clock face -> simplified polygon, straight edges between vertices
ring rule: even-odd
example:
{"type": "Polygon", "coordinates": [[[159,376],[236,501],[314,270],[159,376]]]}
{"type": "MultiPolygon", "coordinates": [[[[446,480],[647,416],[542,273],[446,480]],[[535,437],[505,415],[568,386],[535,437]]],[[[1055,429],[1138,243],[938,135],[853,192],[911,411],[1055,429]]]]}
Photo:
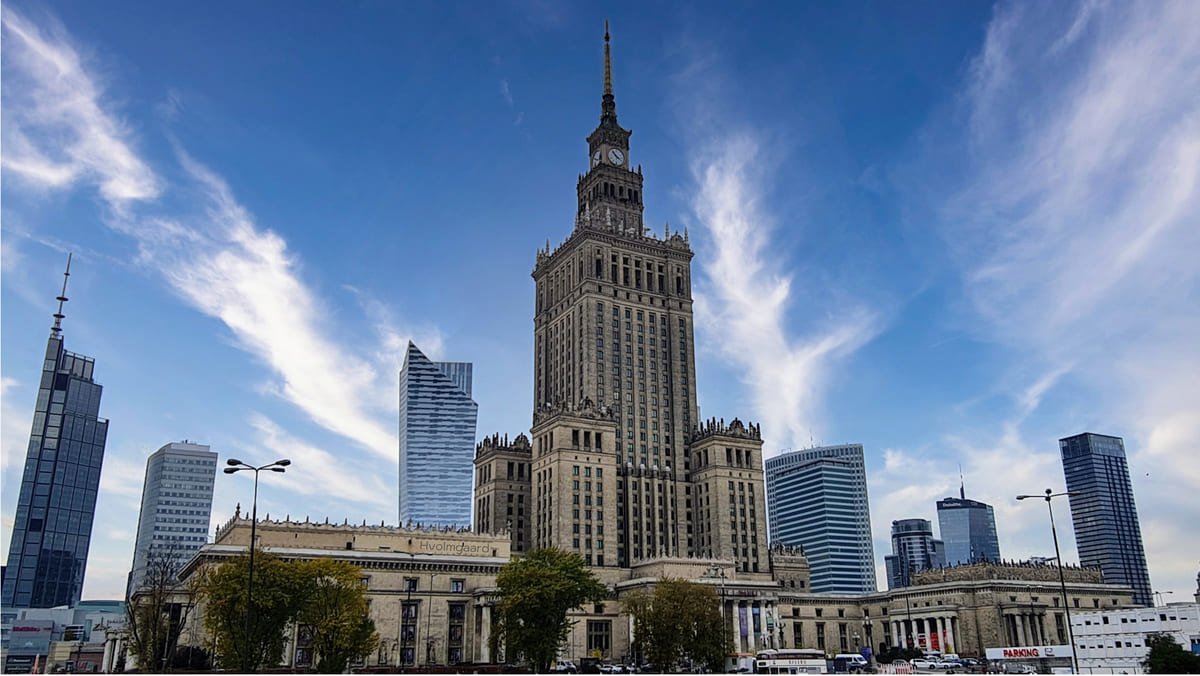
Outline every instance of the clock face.
{"type": "Polygon", "coordinates": [[[609,161],[613,164],[620,164],[623,162],[624,158],[623,152],[618,149],[614,148],[609,150],[608,155],[609,161]]]}
{"type": "Polygon", "coordinates": [[[595,166],[599,164],[601,160],[601,151],[597,150],[592,157],[592,166],[595,166]]]}

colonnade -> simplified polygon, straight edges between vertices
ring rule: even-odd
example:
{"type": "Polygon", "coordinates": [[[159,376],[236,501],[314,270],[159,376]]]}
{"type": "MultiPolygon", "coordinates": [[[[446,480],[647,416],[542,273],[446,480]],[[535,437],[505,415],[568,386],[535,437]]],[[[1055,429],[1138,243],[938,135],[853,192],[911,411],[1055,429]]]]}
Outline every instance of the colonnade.
{"type": "Polygon", "coordinates": [[[918,636],[926,635],[925,650],[934,650],[933,643],[928,637],[934,635],[938,636],[936,649],[944,653],[954,653],[958,644],[958,618],[952,614],[940,614],[931,616],[926,615],[910,618],[891,619],[891,635],[893,647],[920,647],[918,636]]]}
{"type": "Polygon", "coordinates": [[[1009,646],[1030,646],[1045,645],[1049,642],[1045,622],[1046,617],[1044,612],[1026,609],[1011,609],[1003,611],[1002,615],[1006,638],[1009,646]]]}
{"type": "Polygon", "coordinates": [[[780,630],[774,601],[764,598],[728,599],[722,601],[722,611],[726,628],[731,634],[734,653],[754,653],[760,650],[780,647],[775,632],[780,630]],[[754,624],[754,618],[757,613],[758,619],[757,631],[754,624]],[[774,628],[769,628],[769,624],[774,624],[774,628]],[[767,623],[769,618],[773,619],[771,623],[767,623]]]}

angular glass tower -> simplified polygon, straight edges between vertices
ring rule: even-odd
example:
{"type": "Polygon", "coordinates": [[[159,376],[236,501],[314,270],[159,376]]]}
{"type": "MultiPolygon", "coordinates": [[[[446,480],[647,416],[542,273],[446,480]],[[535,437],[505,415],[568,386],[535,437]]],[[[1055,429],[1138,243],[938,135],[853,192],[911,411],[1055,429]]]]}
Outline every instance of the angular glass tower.
{"type": "Polygon", "coordinates": [[[209,446],[184,441],[169,443],[150,455],[147,462],[133,562],[127,595],[139,589],[152,551],[158,555],[171,557],[173,565],[182,566],[206,543],[210,519],[217,462],[217,454],[209,450],[209,446]]]}
{"type": "Polygon", "coordinates": [[[474,450],[478,407],[471,397],[472,363],[433,362],[410,341],[400,377],[399,435],[400,457],[399,486],[399,517],[402,524],[409,521],[466,527],[471,525],[474,450]]]}
{"type": "Polygon", "coordinates": [[[14,515],[14,525],[0,604],[7,608],[45,608],[78,603],[81,597],[109,421],[98,417],[102,387],[93,380],[94,359],[65,350],[61,326],[70,262],[69,258],[62,292],[47,345],[22,480],[14,515]]]}
{"type": "Polygon", "coordinates": [[[993,507],[988,504],[965,498],[965,489],[960,488],[960,498],[948,497],[937,502],[937,510],[940,536],[945,546],[945,563],[949,566],[982,561],[1000,561],[1000,554],[993,507]]]}
{"type": "Polygon", "coordinates": [[[1059,440],[1067,491],[1079,493],[1069,497],[1080,565],[1101,567],[1105,583],[1129,585],[1134,591],[1134,603],[1145,606],[1152,606],[1152,592],[1122,437],[1084,433],[1059,440]]]}
{"type": "Polygon", "coordinates": [[[821,447],[786,453],[766,460],[767,501],[771,544],[802,545],[811,567],[811,588],[813,592],[863,593],[876,591],[876,584],[863,446],[859,444],[821,447]]]}
{"type": "Polygon", "coordinates": [[[928,520],[916,518],[892,521],[891,537],[893,553],[885,557],[885,565],[888,575],[889,590],[910,586],[912,572],[945,567],[945,553],[943,541],[933,538],[932,523],[928,520]]]}

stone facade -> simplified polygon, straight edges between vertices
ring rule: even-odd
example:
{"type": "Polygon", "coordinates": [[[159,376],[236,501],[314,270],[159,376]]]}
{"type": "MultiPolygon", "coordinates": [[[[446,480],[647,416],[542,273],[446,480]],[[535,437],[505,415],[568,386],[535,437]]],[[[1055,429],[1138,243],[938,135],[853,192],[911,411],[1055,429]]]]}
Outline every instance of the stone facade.
{"type": "MultiPolygon", "coordinates": [[[[362,569],[370,602],[370,613],[380,637],[380,648],[363,666],[417,666],[494,662],[500,657],[494,653],[493,629],[496,575],[510,557],[510,535],[481,535],[460,529],[376,526],[267,520],[258,522],[256,536],[259,549],[287,560],[333,559],[347,561],[362,569]]],[[[185,583],[204,569],[244,554],[250,541],[250,521],[238,514],[218,530],[213,544],[206,545],[185,567],[180,576],[185,583]]],[[[312,664],[311,650],[305,645],[303,627],[287,627],[288,642],[282,667],[304,667],[312,664]]],[[[181,644],[204,646],[209,642],[203,626],[204,606],[199,604],[182,632],[181,644]]]]}
{"type": "Polygon", "coordinates": [[[506,435],[503,439],[498,435],[486,438],[477,445],[474,463],[475,486],[474,497],[475,506],[474,529],[475,533],[498,533],[508,529],[511,535],[511,550],[518,554],[531,549],[532,518],[533,510],[530,480],[532,474],[531,455],[532,448],[528,437],[521,433],[510,443],[506,435]]]}

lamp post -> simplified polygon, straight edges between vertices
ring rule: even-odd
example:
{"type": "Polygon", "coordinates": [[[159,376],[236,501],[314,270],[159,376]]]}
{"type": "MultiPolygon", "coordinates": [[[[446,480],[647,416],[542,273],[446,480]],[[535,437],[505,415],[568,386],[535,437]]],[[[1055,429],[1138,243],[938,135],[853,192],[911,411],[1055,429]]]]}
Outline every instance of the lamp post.
{"type": "Polygon", "coordinates": [[[257,521],[256,508],[259,472],[265,470],[283,473],[292,462],[286,458],[258,467],[253,466],[236,459],[227,459],[227,466],[223,470],[227,475],[242,471],[254,471],[254,483],[251,520],[251,533],[249,546],[248,577],[244,626],[245,640],[245,662],[242,666],[251,672],[256,671],[258,665],[256,660],[252,661],[250,654],[252,647],[250,630],[252,611],[252,596],[255,552],[256,526],[257,521]]]}
{"type": "Polygon", "coordinates": [[[1057,493],[1053,493],[1052,489],[1047,488],[1043,495],[1019,495],[1015,498],[1019,501],[1032,498],[1039,498],[1044,499],[1047,505],[1056,557],[1056,563],[1058,570],[1065,618],[1071,650],[1072,668],[1075,673],[1079,672],[1070,614],[1069,604],[1065,582],[1065,578],[1056,531],[1051,502],[1054,497],[1079,495],[1078,492],[1069,491],[1057,493]]]}

